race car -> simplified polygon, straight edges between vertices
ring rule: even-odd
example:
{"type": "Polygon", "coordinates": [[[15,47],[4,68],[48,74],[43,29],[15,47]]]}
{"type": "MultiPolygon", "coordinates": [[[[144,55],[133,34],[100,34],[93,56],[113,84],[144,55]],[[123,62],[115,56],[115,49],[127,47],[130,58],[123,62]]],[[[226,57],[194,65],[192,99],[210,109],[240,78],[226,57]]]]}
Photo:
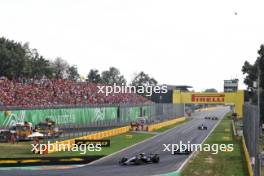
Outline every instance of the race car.
{"type": "Polygon", "coordinates": [[[203,124],[199,126],[198,125],[198,130],[207,130],[207,126],[204,126],[203,124]]]}
{"type": "Polygon", "coordinates": [[[210,119],[214,120],[218,120],[218,117],[215,116],[210,119]]]}
{"type": "Polygon", "coordinates": [[[119,162],[119,165],[141,165],[146,164],[159,163],[160,159],[159,154],[152,154],[146,155],[143,153],[140,154],[135,156],[134,156],[130,158],[123,157],[119,162]]]}
{"type": "Polygon", "coordinates": [[[211,119],[211,117],[207,116],[205,116],[204,119],[211,119]]]}
{"type": "Polygon", "coordinates": [[[181,148],[177,149],[179,150],[173,151],[173,155],[188,155],[192,153],[192,151],[187,148],[183,149],[179,149],[181,148]]]}

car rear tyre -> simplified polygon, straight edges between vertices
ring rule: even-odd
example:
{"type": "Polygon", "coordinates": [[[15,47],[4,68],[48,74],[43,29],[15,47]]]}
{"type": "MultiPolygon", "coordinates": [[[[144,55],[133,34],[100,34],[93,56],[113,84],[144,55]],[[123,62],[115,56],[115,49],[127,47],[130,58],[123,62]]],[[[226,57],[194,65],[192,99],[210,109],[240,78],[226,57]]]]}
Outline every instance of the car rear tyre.
{"type": "Polygon", "coordinates": [[[157,156],[153,158],[153,163],[159,163],[160,159],[159,156],[157,156]]]}
{"type": "Polygon", "coordinates": [[[120,165],[124,165],[124,163],[129,159],[127,158],[122,158],[119,162],[120,165]]]}

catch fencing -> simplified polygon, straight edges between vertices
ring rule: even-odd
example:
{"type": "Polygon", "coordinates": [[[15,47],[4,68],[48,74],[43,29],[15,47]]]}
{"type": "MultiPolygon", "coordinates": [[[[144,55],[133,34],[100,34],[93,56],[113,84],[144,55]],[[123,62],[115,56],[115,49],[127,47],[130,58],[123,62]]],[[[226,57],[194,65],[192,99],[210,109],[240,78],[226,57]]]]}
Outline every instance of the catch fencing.
{"type": "Polygon", "coordinates": [[[114,128],[128,125],[132,122],[138,119],[144,119],[146,124],[150,124],[160,122],[171,119],[184,116],[184,104],[153,104],[131,105],[123,104],[125,105],[113,106],[100,106],[68,108],[31,109],[19,110],[14,110],[0,111],[0,128],[4,129],[8,129],[12,124],[25,121],[30,122],[34,125],[44,121],[48,118],[56,122],[56,125],[62,133],[58,139],[55,135],[47,138],[52,138],[55,140],[63,140],[91,134],[100,131],[114,128]]]}
{"type": "Polygon", "coordinates": [[[245,140],[246,145],[249,153],[252,167],[254,172],[254,176],[260,176],[261,160],[259,153],[259,149],[260,145],[259,146],[260,128],[260,122],[259,118],[258,107],[255,105],[248,104],[244,104],[243,113],[244,114],[243,121],[243,133],[245,140]]]}

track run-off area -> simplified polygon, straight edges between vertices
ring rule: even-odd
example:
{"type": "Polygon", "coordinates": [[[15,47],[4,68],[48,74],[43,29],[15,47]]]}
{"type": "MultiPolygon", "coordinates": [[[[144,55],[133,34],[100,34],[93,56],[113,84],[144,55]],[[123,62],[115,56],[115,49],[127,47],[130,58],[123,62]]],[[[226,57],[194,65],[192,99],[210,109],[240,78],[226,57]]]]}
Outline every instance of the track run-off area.
{"type": "Polygon", "coordinates": [[[137,144],[93,162],[82,166],[72,168],[66,167],[61,167],[64,169],[42,169],[22,168],[14,168],[7,170],[0,170],[0,176],[37,176],[46,175],[59,176],[57,175],[65,176],[69,175],[80,176],[116,176],[114,175],[123,176],[154,175],[159,175],[176,171],[183,167],[183,166],[189,158],[189,155],[172,155],[171,152],[164,151],[164,144],[179,144],[181,140],[184,144],[190,141],[191,144],[201,144],[214,129],[230,109],[229,107],[223,107],[225,106],[212,110],[193,113],[188,121],[162,133],[155,135],[155,136],[137,144]],[[118,161],[123,157],[131,157],[140,153],[156,153],[160,154],[160,162],[157,164],[152,164],[136,166],[119,166],[118,161]],[[203,118],[206,116],[215,116],[219,118],[219,120],[207,120],[203,118]],[[198,126],[202,124],[207,126],[208,130],[198,130],[198,126]]]}

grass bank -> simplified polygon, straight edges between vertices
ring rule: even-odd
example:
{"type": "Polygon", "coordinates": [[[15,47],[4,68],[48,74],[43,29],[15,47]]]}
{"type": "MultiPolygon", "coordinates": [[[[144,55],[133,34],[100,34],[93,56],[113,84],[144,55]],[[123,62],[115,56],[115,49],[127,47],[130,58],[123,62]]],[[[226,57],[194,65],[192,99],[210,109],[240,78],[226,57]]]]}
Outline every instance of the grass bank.
{"type": "Polygon", "coordinates": [[[210,152],[200,151],[195,157],[189,161],[180,176],[201,176],[199,175],[208,176],[247,176],[246,166],[240,142],[236,140],[232,137],[231,119],[227,118],[228,114],[224,118],[204,143],[209,144],[233,144],[234,150],[231,152],[225,152],[219,151],[218,154],[213,154],[210,152]]]}
{"type": "MultiPolygon", "coordinates": [[[[15,144],[7,143],[0,143],[0,157],[3,158],[34,157],[50,157],[55,156],[53,157],[62,156],[78,156],[83,155],[79,153],[81,152],[67,152],[69,151],[63,152],[56,152],[49,154],[45,155],[33,154],[31,151],[32,148],[31,143],[33,142],[20,142],[15,144]]],[[[115,136],[106,139],[110,139],[111,143],[110,147],[102,147],[102,150],[99,152],[86,152],[85,156],[86,155],[108,155],[115,152],[132,145],[142,141],[153,136],[154,136],[154,134],[142,133],[137,133],[129,132],[127,133],[115,136]]]]}

